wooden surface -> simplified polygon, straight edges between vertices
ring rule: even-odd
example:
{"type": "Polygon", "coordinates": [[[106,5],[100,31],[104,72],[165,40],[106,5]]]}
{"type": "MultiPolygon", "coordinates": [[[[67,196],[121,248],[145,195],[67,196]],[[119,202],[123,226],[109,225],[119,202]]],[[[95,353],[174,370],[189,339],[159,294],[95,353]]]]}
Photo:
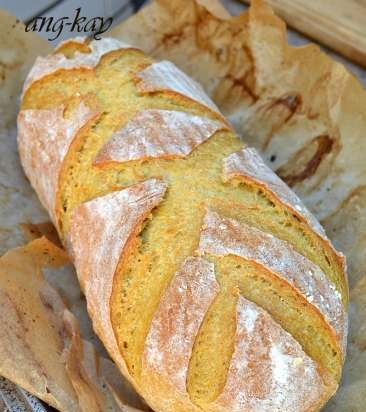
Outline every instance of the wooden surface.
{"type": "MultiPolygon", "coordinates": [[[[268,4],[272,6],[276,13],[280,16],[291,26],[310,37],[337,51],[347,57],[366,68],[366,0],[266,0],[268,4]]],[[[242,0],[248,4],[251,0],[242,0]]]]}

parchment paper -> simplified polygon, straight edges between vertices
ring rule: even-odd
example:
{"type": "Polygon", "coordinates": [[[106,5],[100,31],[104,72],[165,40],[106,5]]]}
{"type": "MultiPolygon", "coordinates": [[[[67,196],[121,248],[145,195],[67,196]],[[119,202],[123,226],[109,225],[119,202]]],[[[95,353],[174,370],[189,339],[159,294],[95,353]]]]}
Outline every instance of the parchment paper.
{"type": "MultiPolygon", "coordinates": [[[[284,24],[260,1],[255,2],[250,11],[238,17],[230,18],[216,1],[172,0],[157,0],[108,34],[136,45],[157,58],[171,60],[203,84],[206,90],[230,119],[244,141],[259,148],[267,162],[293,187],[322,222],[337,247],[347,254],[350,272],[351,297],[350,317],[351,321],[348,356],[342,386],[325,410],[330,411],[364,412],[366,393],[366,304],[364,296],[366,292],[366,260],[363,255],[366,244],[366,158],[366,93],[355,79],[340,65],[321,53],[315,45],[294,49],[287,45],[284,24]]],[[[0,119],[0,252],[24,243],[24,236],[20,224],[45,220],[46,215],[21,171],[17,155],[15,140],[15,121],[19,92],[26,72],[36,55],[49,53],[49,45],[30,33],[25,34],[21,25],[3,12],[0,16],[0,67],[1,72],[0,119]]],[[[72,272],[67,269],[63,275],[49,276],[49,280],[56,279],[56,286],[69,305],[81,321],[83,334],[93,340],[92,332],[85,316],[85,305],[76,284],[71,287],[72,272]]]]}
{"type": "Polygon", "coordinates": [[[139,47],[155,58],[171,60],[200,83],[232,122],[245,143],[258,147],[269,165],[296,191],[325,227],[336,246],[348,255],[351,286],[366,273],[366,261],[362,255],[366,245],[366,217],[363,211],[366,201],[366,93],[359,82],[339,63],[329,57],[313,44],[301,47],[292,47],[287,44],[285,24],[260,0],[254,1],[250,10],[232,18],[220,11],[215,0],[207,2],[209,9],[194,0],[156,0],[140,12],[112,30],[109,34],[139,47]]]}
{"type": "Polygon", "coordinates": [[[335,246],[347,256],[351,293],[349,345],[342,386],[325,409],[330,412],[365,412],[366,406],[366,306],[362,291],[366,291],[366,93],[356,78],[341,64],[320,51],[319,47],[312,44],[300,47],[290,47],[287,42],[285,25],[262,0],[255,0],[248,11],[236,17],[229,17],[217,7],[217,1],[203,2],[192,0],[156,0],[140,12],[112,30],[113,36],[139,47],[157,59],[169,59],[202,84],[206,91],[230,120],[245,143],[257,147],[268,164],[292,187],[321,222],[335,246]]]}
{"type": "Polygon", "coordinates": [[[0,374],[20,385],[46,402],[64,412],[120,412],[138,411],[125,405],[131,405],[142,410],[149,409],[141,401],[107,356],[103,347],[93,332],[86,308],[85,299],[80,290],[75,272],[65,253],[56,246],[60,244],[55,231],[50,222],[38,223],[49,219],[24,175],[18,157],[16,141],[16,120],[20,93],[24,79],[37,55],[51,53],[51,48],[48,43],[32,33],[25,33],[23,25],[12,16],[0,11],[0,225],[0,255],[12,247],[23,245],[28,241],[32,243],[11,250],[0,258],[0,315],[2,322],[0,337],[0,374]]]}

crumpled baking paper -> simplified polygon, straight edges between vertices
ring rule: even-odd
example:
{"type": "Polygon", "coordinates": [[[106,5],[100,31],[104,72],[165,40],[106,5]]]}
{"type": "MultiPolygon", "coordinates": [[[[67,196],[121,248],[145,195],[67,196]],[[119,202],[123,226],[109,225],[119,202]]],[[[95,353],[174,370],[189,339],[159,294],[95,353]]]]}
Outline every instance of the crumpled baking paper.
{"type": "Polygon", "coordinates": [[[366,246],[366,138],[366,92],[356,78],[339,63],[327,56],[314,44],[298,47],[289,46],[286,40],[286,28],[284,22],[273,14],[272,10],[261,0],[254,1],[251,8],[237,17],[231,17],[221,11],[217,1],[173,0],[155,0],[140,12],[113,29],[109,34],[137,46],[157,59],[170,60],[202,84],[206,91],[230,120],[245,143],[258,148],[266,161],[299,195],[324,226],[335,245],[347,255],[348,259],[351,287],[366,273],[366,259],[362,256],[366,246]]]}
{"type": "Polygon", "coordinates": [[[16,246],[0,258],[0,315],[2,326],[0,333],[0,374],[18,384],[61,411],[70,412],[139,411],[148,409],[121,375],[112,362],[106,358],[107,354],[93,331],[86,309],[85,299],[81,293],[73,267],[61,247],[57,234],[48,217],[23,173],[18,156],[16,140],[16,119],[21,89],[26,75],[37,56],[51,52],[49,44],[32,33],[25,33],[23,24],[4,12],[0,11],[0,249],[0,255],[16,246]],[[32,242],[22,246],[27,240],[32,242]]]}
{"type": "Polygon", "coordinates": [[[200,83],[231,122],[244,142],[257,148],[265,160],[298,194],[323,225],[335,246],[347,256],[351,292],[349,345],[342,385],[325,410],[331,412],[364,412],[366,403],[366,331],[364,325],[366,321],[366,309],[362,291],[366,290],[366,92],[356,78],[340,64],[325,54],[314,44],[298,47],[288,46],[285,23],[273,14],[272,10],[262,0],[254,0],[249,10],[236,17],[231,17],[221,9],[218,1],[180,0],[156,0],[141,11],[113,29],[111,35],[140,48],[157,59],[170,60],[200,83]]]}
{"type": "Polygon", "coordinates": [[[127,402],[135,404],[139,402],[112,362],[100,356],[92,344],[81,338],[79,326],[75,317],[67,308],[59,293],[51,286],[42,273],[42,268],[47,267],[55,269],[69,263],[66,252],[56,246],[45,237],[41,237],[32,241],[25,246],[12,249],[0,258],[0,318],[2,326],[0,332],[0,374],[23,387],[62,412],[104,412],[137,411],[137,409],[126,406],[127,402]]]}
{"type": "MultiPolygon", "coordinates": [[[[366,138],[366,93],[356,79],[341,65],[328,57],[313,45],[298,48],[290,47],[286,41],[285,26],[261,0],[254,1],[249,11],[232,18],[216,0],[156,0],[108,34],[140,47],[155,58],[171,60],[203,85],[206,91],[229,118],[244,141],[258,148],[266,161],[300,196],[323,224],[336,247],[347,255],[349,268],[351,292],[349,345],[342,386],[325,409],[330,412],[363,412],[366,395],[366,301],[366,260],[362,253],[366,247],[366,138]]],[[[30,238],[34,229],[44,233],[40,226],[26,226],[21,229],[20,223],[36,223],[46,219],[46,215],[22,173],[17,155],[15,139],[15,119],[19,94],[25,75],[36,55],[49,53],[49,45],[30,33],[24,34],[22,26],[9,16],[0,13],[0,65],[2,85],[0,99],[0,252],[24,243],[24,233],[30,238]]],[[[67,274],[50,276],[48,280],[57,279],[56,286],[69,302],[69,306],[81,321],[82,334],[95,341],[85,313],[85,304],[77,286],[67,287],[75,277],[66,269],[67,274]]],[[[65,318],[69,336],[73,336],[73,322],[65,318]]],[[[73,383],[84,393],[82,383],[73,383]]],[[[79,356],[75,349],[70,358],[79,356]]]]}

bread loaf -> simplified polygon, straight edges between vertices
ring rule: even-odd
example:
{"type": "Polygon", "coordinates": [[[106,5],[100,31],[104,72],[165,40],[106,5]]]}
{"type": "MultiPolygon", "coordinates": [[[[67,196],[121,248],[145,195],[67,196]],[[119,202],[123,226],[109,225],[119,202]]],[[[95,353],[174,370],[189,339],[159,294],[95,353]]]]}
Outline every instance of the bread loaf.
{"type": "Polygon", "coordinates": [[[262,161],[254,149],[244,147],[226,120],[197,84],[169,62],[154,62],[139,50],[111,39],[88,42],[78,38],[62,44],[53,55],[37,60],[26,81],[18,121],[18,138],[21,160],[26,173],[53,220],[65,245],[73,258],[95,330],[122,371],[155,411],[271,411],[317,411],[335,391],[340,378],[346,348],[348,291],[344,257],[333,248],[322,228],[297,197],[262,161]]]}

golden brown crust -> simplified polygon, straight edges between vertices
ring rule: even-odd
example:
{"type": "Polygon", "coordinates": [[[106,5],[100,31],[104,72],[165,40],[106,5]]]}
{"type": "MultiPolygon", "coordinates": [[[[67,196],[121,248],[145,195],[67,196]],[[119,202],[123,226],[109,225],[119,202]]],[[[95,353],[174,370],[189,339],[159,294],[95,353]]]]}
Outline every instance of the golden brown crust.
{"type": "Polygon", "coordinates": [[[234,352],[229,369],[225,386],[221,394],[205,410],[215,412],[240,411],[282,412],[282,411],[301,412],[315,411],[326,402],[329,396],[335,392],[337,385],[333,384],[329,386],[324,383],[316,363],[305,354],[296,340],[282,329],[267,313],[256,305],[240,296],[237,305],[237,328],[234,347],[234,352]]]}
{"type": "Polygon", "coordinates": [[[366,201],[366,164],[364,157],[366,142],[364,135],[366,124],[366,92],[353,73],[314,44],[295,47],[288,44],[285,25],[262,0],[252,1],[250,9],[235,17],[228,17],[226,12],[213,12],[211,5],[218,1],[200,2],[193,0],[156,0],[126,21],[112,29],[111,35],[134,44],[156,59],[168,59],[201,84],[206,92],[211,97],[230,120],[243,141],[257,148],[264,159],[295,191],[325,228],[331,240],[348,258],[351,284],[355,284],[366,271],[366,262],[364,258],[366,223],[362,206],[366,201]],[[361,205],[354,209],[355,202],[361,205]]]}
{"type": "MultiPolygon", "coordinates": [[[[102,56],[110,52],[124,48],[130,48],[132,47],[113,38],[106,38],[101,41],[94,40],[88,44],[89,53],[84,53],[76,52],[72,58],[66,58],[63,54],[59,53],[49,55],[46,57],[38,57],[35,62],[25,81],[23,89],[23,93],[24,95],[31,85],[42,78],[51,74],[59,70],[82,69],[93,69],[99,62],[102,56]]],[[[58,48],[64,47],[69,43],[84,43],[86,39],[80,38],[72,40],[67,40],[60,44],[58,48]]]]}
{"type": "Polygon", "coordinates": [[[252,180],[257,185],[264,186],[267,190],[271,192],[285,205],[289,206],[293,212],[301,219],[305,219],[307,224],[317,233],[322,237],[327,238],[324,229],[311,213],[307,209],[295,193],[291,191],[287,185],[267,166],[254,148],[246,147],[236,153],[234,153],[223,160],[223,177],[224,181],[228,181],[234,178],[240,177],[244,179],[252,180]]]}
{"type": "Polygon", "coordinates": [[[344,282],[348,284],[345,255],[335,249],[329,240],[323,228],[313,215],[305,206],[298,196],[267,166],[254,148],[245,147],[240,151],[231,155],[224,160],[223,171],[223,177],[224,181],[228,181],[234,178],[238,178],[252,183],[256,186],[263,187],[266,191],[271,193],[301,221],[311,228],[330,248],[336,257],[339,265],[342,269],[344,277],[344,282]]]}
{"type": "Polygon", "coordinates": [[[139,112],[120,129],[115,132],[101,149],[95,159],[94,164],[102,166],[110,162],[116,162],[120,163],[135,160],[145,160],[155,158],[166,158],[185,157],[191,153],[197,146],[207,140],[217,131],[227,128],[226,124],[203,117],[191,115],[186,112],[162,110],[154,109],[156,110],[144,110],[139,112]]]}
{"type": "Polygon", "coordinates": [[[144,383],[143,391],[148,399],[153,399],[158,395],[165,393],[163,402],[157,408],[169,411],[183,410],[200,411],[198,407],[190,401],[186,386],[188,368],[193,346],[200,326],[209,307],[219,290],[219,286],[215,278],[214,265],[202,258],[192,257],[186,260],[174,277],[161,299],[150,326],[142,359],[142,374],[141,379],[144,383]]]}
{"type": "MultiPolygon", "coordinates": [[[[122,371],[157,410],[174,411],[200,410],[190,402],[185,390],[187,364],[196,334],[208,305],[216,291],[214,282],[208,282],[214,270],[190,270],[190,274],[204,275],[204,281],[209,283],[208,289],[200,295],[201,289],[188,290],[187,299],[179,305],[179,284],[174,283],[175,278],[167,290],[153,319],[143,355],[142,375],[152,386],[144,385],[144,379],[137,382],[130,374],[117,342],[116,334],[111,321],[111,296],[117,267],[130,252],[130,243],[138,234],[144,221],[154,207],[162,201],[167,185],[158,179],[153,178],[95,198],[79,205],[73,210],[70,229],[66,239],[74,260],[80,282],[87,298],[89,312],[93,320],[94,328],[103,341],[111,355],[122,371]],[[186,304],[197,311],[186,318],[188,332],[174,321],[181,321],[182,308],[186,304]],[[163,320],[168,320],[173,327],[168,335],[163,328],[163,320]],[[177,338],[177,347],[172,348],[170,339],[177,338]],[[176,374],[174,369],[182,366],[181,374],[176,374]],[[193,292],[198,294],[197,301],[192,301],[193,292]]],[[[201,88],[167,62],[152,64],[138,73],[132,73],[136,81],[136,89],[142,94],[160,93],[177,97],[180,104],[187,105],[189,101],[207,112],[207,118],[199,118],[199,126],[186,129],[186,119],[176,125],[170,119],[165,129],[171,128],[166,136],[151,136],[151,132],[156,133],[157,128],[147,128],[148,133],[139,141],[145,126],[139,117],[145,115],[147,111],[138,113],[132,124],[136,131],[137,140],[127,147],[129,134],[118,135],[113,144],[122,138],[123,151],[114,157],[120,148],[105,146],[100,162],[142,160],[157,157],[169,158],[177,154],[176,134],[187,144],[179,154],[184,157],[199,144],[206,140],[226,122],[209,120],[208,116],[223,119],[216,107],[202,92],[201,88]],[[198,136],[190,137],[188,133],[198,133],[198,136]]],[[[304,406],[309,410],[315,409],[334,389],[334,383],[322,384],[313,361],[306,357],[306,368],[293,372],[290,367],[290,377],[295,378],[293,384],[303,400],[307,389],[301,381],[305,373],[309,382],[314,381],[318,389],[308,396],[308,403],[304,406]]],[[[281,337],[285,342],[281,355],[289,356],[290,352],[301,353],[298,344],[266,315],[263,327],[255,338],[266,340],[269,334],[275,341],[281,337]],[[266,333],[268,324],[272,328],[266,333]]],[[[284,193],[271,186],[274,180],[265,173],[257,175],[264,167],[256,157],[253,162],[254,174],[245,172],[256,186],[263,187],[264,192],[272,192],[287,207],[292,207],[286,187],[284,193]]],[[[226,398],[225,391],[217,404],[208,407],[217,407],[229,412],[241,408],[240,393],[235,387],[236,392],[230,389],[226,398]],[[221,400],[226,406],[219,406],[221,400]]],[[[280,385],[284,383],[278,377],[277,386],[265,393],[269,406],[277,407],[279,400],[270,397],[288,390],[280,385]]],[[[343,332],[344,318],[333,320],[334,313],[330,311],[328,322],[333,323],[340,336],[343,332]]],[[[323,233],[317,222],[302,217],[299,210],[293,209],[312,230],[323,233]]],[[[305,411],[302,406],[289,399],[285,409],[305,411]]],[[[236,374],[234,365],[228,376],[233,379],[229,382],[233,389],[236,381],[243,381],[236,374]]],[[[245,344],[242,340],[243,331],[238,323],[236,349],[245,344]]],[[[261,257],[255,253],[255,247],[251,245],[252,259],[259,262],[261,257]]],[[[33,180],[38,176],[31,169],[28,173],[33,180]]],[[[200,262],[202,267],[203,258],[192,258],[195,263],[200,262]]],[[[277,379],[276,371],[272,372],[271,382],[277,379]]],[[[54,213],[52,202],[48,202],[47,207],[54,213]]],[[[232,178],[232,170],[228,169],[226,174],[232,178]]],[[[45,169],[39,173],[46,179],[45,169]]],[[[241,309],[237,315],[242,314],[248,311],[241,309]]],[[[57,126],[63,128],[61,120],[57,126]]],[[[326,291],[327,300],[331,292],[326,291]]],[[[238,358],[247,356],[244,352],[238,358]]],[[[189,278],[183,269],[182,274],[189,278]]],[[[253,379],[253,385],[259,383],[253,379]]],[[[186,114],[178,116],[186,118],[186,114]]],[[[300,291],[306,295],[306,290],[300,291]]]]}
{"type": "Polygon", "coordinates": [[[177,95],[181,97],[187,98],[194,102],[196,102],[218,115],[227,123],[226,119],[222,115],[218,108],[206,94],[201,85],[193,80],[169,61],[160,61],[152,64],[136,75],[136,81],[138,92],[145,93],[164,92],[168,94],[177,95]]]}
{"type": "Polygon", "coordinates": [[[66,119],[64,117],[64,107],[60,106],[52,109],[39,110],[33,109],[20,111],[18,118],[18,144],[22,165],[41,201],[43,205],[49,212],[55,225],[57,226],[56,212],[55,208],[59,182],[59,177],[62,167],[63,161],[68,152],[70,146],[78,133],[82,131],[90,122],[98,116],[98,113],[81,102],[77,108],[73,111],[71,117],[66,119]]]}
{"type": "Polygon", "coordinates": [[[287,282],[294,288],[307,300],[308,304],[314,306],[331,328],[341,350],[345,358],[347,338],[347,316],[343,307],[341,296],[332,283],[324,274],[319,267],[303,256],[296,252],[290,244],[262,231],[232,219],[226,218],[212,211],[208,210],[206,214],[201,232],[198,250],[201,255],[207,253],[219,256],[236,255],[253,261],[269,270],[279,277],[287,282]]]}
{"type": "Polygon", "coordinates": [[[111,322],[110,313],[110,300],[115,272],[119,261],[127,246],[129,241],[134,235],[149,213],[162,199],[166,189],[166,184],[156,179],[151,179],[146,181],[92,200],[81,205],[74,210],[72,218],[68,241],[80,283],[87,298],[88,311],[93,321],[93,326],[96,332],[102,339],[111,356],[127,377],[129,375],[127,368],[119,350],[111,322]]]}

